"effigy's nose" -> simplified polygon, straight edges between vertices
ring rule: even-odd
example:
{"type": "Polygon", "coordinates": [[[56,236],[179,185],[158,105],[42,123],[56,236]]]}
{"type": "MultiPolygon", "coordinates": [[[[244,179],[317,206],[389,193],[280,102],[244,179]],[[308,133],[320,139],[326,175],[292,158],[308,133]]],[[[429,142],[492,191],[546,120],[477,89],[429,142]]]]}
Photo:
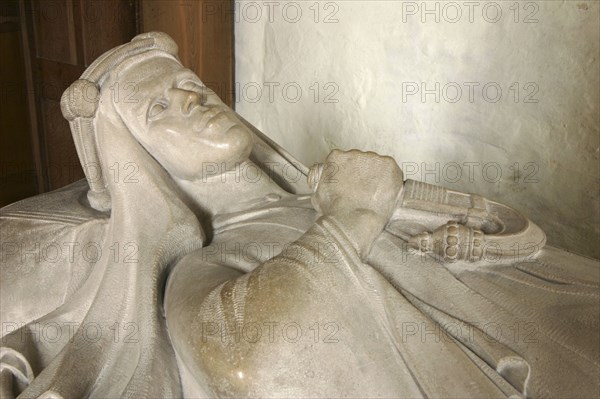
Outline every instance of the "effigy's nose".
{"type": "Polygon", "coordinates": [[[171,104],[180,104],[181,111],[184,115],[188,115],[194,108],[202,105],[201,99],[199,94],[194,91],[190,91],[181,89],[175,89],[177,88],[168,90],[169,102],[171,104]]]}
{"type": "Polygon", "coordinates": [[[195,92],[192,91],[188,92],[182,109],[184,113],[189,114],[193,108],[201,105],[201,103],[200,96],[195,92]]]}

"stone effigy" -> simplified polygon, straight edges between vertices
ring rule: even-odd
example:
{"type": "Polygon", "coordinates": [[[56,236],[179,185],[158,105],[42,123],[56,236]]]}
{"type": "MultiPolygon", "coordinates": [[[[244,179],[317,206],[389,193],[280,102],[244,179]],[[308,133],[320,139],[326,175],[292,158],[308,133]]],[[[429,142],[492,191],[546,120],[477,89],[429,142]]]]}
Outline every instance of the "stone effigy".
{"type": "Polygon", "coordinates": [[[332,152],[325,162],[309,170],[230,110],[177,60],[177,45],[165,33],[145,33],[101,56],[64,94],[60,105],[71,127],[86,179],[64,188],[10,205],[1,210],[1,334],[0,363],[1,397],[254,397],[595,397],[599,390],[600,272],[598,262],[545,245],[545,233],[517,211],[479,196],[408,180],[392,158],[355,150],[332,152]]]}

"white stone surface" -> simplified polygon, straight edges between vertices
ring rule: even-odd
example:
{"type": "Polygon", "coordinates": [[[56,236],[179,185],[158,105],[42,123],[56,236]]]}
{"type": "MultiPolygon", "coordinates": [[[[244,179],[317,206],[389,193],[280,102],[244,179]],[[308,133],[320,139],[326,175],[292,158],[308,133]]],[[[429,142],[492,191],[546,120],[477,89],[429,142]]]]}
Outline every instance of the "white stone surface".
{"type": "Polygon", "coordinates": [[[571,1],[503,2],[408,2],[404,1],[264,2],[236,2],[236,51],[237,111],[306,164],[323,160],[332,148],[370,150],[393,156],[404,169],[406,177],[477,193],[512,206],[526,214],[547,232],[550,244],[598,258],[599,206],[599,3],[571,1]],[[439,102],[432,93],[422,98],[421,84],[431,91],[439,84],[439,102]],[[456,99],[456,86],[462,88],[462,96],[456,99]],[[469,82],[473,82],[473,95],[470,99],[469,82]],[[495,87],[500,87],[503,93],[496,95],[495,87]]]}

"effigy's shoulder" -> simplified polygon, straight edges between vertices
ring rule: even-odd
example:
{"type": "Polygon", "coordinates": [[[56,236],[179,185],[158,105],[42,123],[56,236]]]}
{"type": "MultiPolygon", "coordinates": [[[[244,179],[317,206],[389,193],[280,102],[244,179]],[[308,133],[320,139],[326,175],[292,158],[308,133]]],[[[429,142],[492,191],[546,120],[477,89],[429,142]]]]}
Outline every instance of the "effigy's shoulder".
{"type": "Polygon", "coordinates": [[[2,312],[1,321],[13,325],[23,325],[56,309],[84,283],[96,262],[102,257],[108,257],[112,254],[100,250],[105,234],[108,219],[106,215],[88,208],[80,198],[85,198],[88,187],[84,180],[59,190],[29,198],[0,209],[0,295],[2,312]]]}

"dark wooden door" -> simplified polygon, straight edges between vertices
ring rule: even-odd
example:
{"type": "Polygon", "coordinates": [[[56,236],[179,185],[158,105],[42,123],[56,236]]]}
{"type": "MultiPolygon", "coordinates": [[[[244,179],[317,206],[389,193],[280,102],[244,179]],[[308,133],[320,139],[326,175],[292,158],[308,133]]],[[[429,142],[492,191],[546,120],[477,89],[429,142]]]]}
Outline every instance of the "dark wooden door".
{"type": "Polygon", "coordinates": [[[19,5],[17,0],[3,0],[0,4],[0,150],[0,207],[29,196],[35,195],[38,191],[33,156],[26,97],[26,76],[24,72],[24,66],[21,42],[21,34],[22,28],[19,18],[19,5]]]}
{"type": "Polygon", "coordinates": [[[25,67],[29,79],[28,88],[31,119],[33,148],[35,157],[40,192],[56,189],[84,177],[67,121],[63,118],[60,108],[60,98],[64,90],[102,53],[116,46],[131,40],[137,33],[137,1],[131,0],[22,0],[20,4],[21,20],[27,28],[24,33],[25,67]]]}

